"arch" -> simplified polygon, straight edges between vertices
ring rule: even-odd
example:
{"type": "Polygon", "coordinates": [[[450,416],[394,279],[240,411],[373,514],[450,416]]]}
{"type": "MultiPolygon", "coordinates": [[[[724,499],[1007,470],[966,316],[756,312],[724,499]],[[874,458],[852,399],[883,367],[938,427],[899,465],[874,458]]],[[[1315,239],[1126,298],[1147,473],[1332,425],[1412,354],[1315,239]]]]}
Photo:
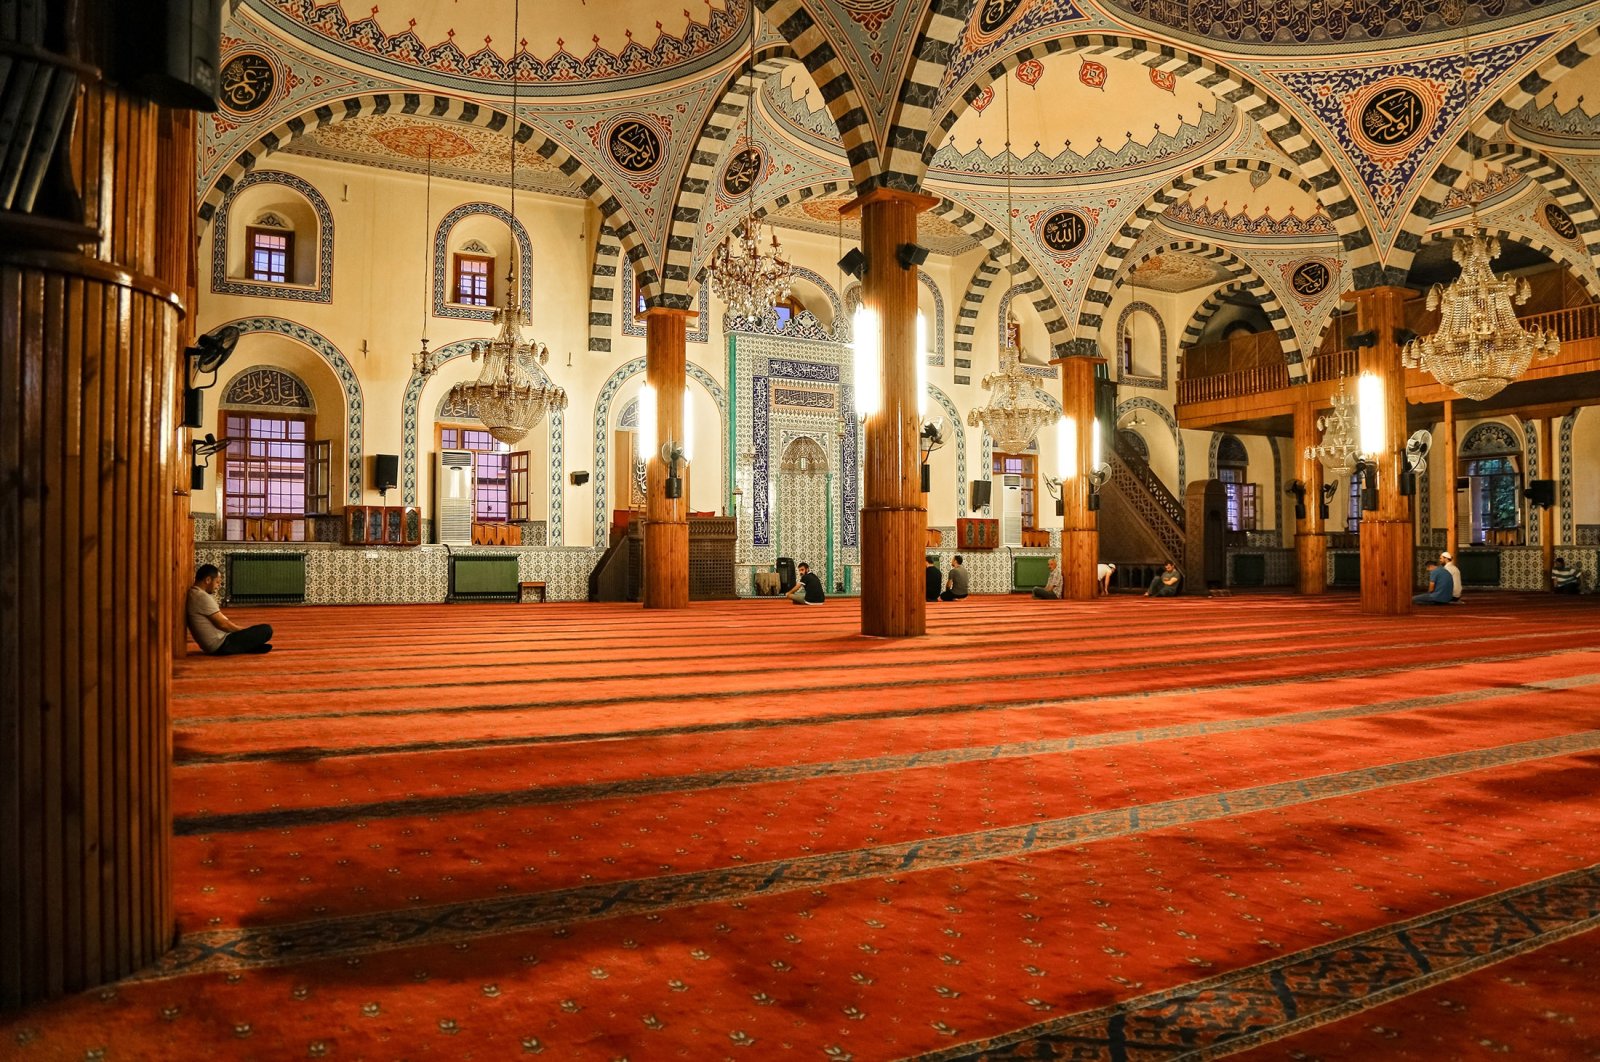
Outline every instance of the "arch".
{"type": "Polygon", "coordinates": [[[1175,176],[1165,185],[1156,189],[1124,222],[1114,235],[1100,261],[1096,263],[1085,289],[1077,327],[1080,340],[1099,342],[1104,312],[1109,306],[1120,283],[1121,264],[1133,251],[1141,235],[1170,207],[1182,201],[1203,184],[1235,172],[1265,173],[1297,185],[1315,196],[1315,189],[1302,177],[1269,161],[1258,159],[1232,158],[1212,161],[1175,176]]]}
{"type": "MultiPolygon", "coordinates": [[[[996,325],[997,329],[996,342],[996,350],[1004,349],[1007,339],[1007,324],[1013,299],[1018,295],[1025,295],[1036,289],[1031,285],[1016,285],[1006,291],[1002,296],[998,308],[996,325]]],[[[1025,370],[1039,376],[1046,376],[1053,379],[1059,376],[1058,370],[1053,366],[1041,366],[1024,361],[1022,364],[1025,370]]],[[[1019,328],[1019,350],[1020,348],[1020,326],[1019,328]]]]}
{"type": "MultiPolygon", "coordinates": [[[[412,370],[402,400],[402,432],[401,483],[404,505],[416,505],[418,489],[419,415],[420,398],[429,380],[412,370]]],[[[546,543],[555,547],[564,541],[564,410],[551,410],[547,417],[549,472],[549,502],[546,543]]],[[[489,340],[485,338],[460,340],[438,348],[435,353],[439,365],[470,353],[475,346],[489,340]]],[[[552,382],[542,366],[530,361],[526,367],[544,383],[552,382]]]]}
{"type": "MultiPolygon", "coordinates": [[[[1215,291],[1201,306],[1214,302],[1220,305],[1220,299],[1235,290],[1245,290],[1256,297],[1273,327],[1283,349],[1291,383],[1304,382],[1306,372],[1297,335],[1284,308],[1270,282],[1250,265],[1228,249],[1202,241],[1175,240],[1157,246],[1130,263],[1126,271],[1130,274],[1151,259],[1165,253],[1181,252],[1196,255],[1214,262],[1230,275],[1232,280],[1215,291]]],[[[1180,342],[1180,349],[1194,345],[1199,334],[1192,318],[1180,342]]],[[[1206,313],[1207,319],[1217,306],[1213,306],[1206,313]]]]}
{"type": "MultiPolygon", "coordinates": [[[[762,219],[788,206],[815,198],[821,198],[849,189],[849,182],[844,179],[829,179],[786,191],[770,201],[755,206],[753,213],[756,218],[762,219]]],[[[723,234],[723,230],[714,224],[706,229],[704,239],[697,245],[695,255],[698,264],[694,271],[694,281],[704,287],[713,240],[723,234]]],[[[731,227],[733,219],[724,223],[731,227]]]]}
{"type": "MultiPolygon", "coordinates": [[[[647,327],[639,320],[637,304],[639,297],[634,263],[625,257],[621,263],[621,278],[620,307],[622,312],[620,330],[621,335],[644,338],[647,334],[647,327]]],[[[697,312],[692,325],[686,325],[685,343],[706,343],[709,335],[709,299],[706,287],[702,286],[697,297],[697,312]]]]}
{"type": "Polygon", "coordinates": [[[1119,343],[1130,318],[1137,313],[1148,314],[1155,321],[1158,338],[1160,372],[1158,377],[1141,376],[1122,369],[1120,359],[1118,382],[1133,386],[1166,389],[1169,383],[1168,335],[1163,317],[1155,306],[1146,302],[1136,300],[1130,302],[1123,310],[1118,319],[1115,334],[1119,343]]]}
{"type": "Polygon", "coordinates": [[[853,186],[861,193],[876,186],[880,179],[878,152],[865,100],[826,34],[807,10],[806,0],[753,0],[763,14],[763,21],[785,40],[793,55],[810,73],[834,121],[850,167],[853,186]]]}
{"type": "Polygon", "coordinates": [[[1245,76],[1222,63],[1168,43],[1156,43],[1117,34],[1095,33],[1064,36],[1031,44],[1003,58],[984,70],[950,104],[950,109],[940,120],[937,133],[923,146],[925,167],[960,115],[994,83],[1024,61],[1071,50],[1137,62],[1153,70],[1168,73],[1206,88],[1256,122],[1271,142],[1289,158],[1297,162],[1302,175],[1333,222],[1352,265],[1356,288],[1378,286],[1384,276],[1375,245],[1337,165],[1290,111],[1245,76]]]}
{"type": "MultiPolygon", "coordinates": [[[[1403,285],[1417,250],[1426,239],[1429,226],[1440,210],[1449,192],[1470,169],[1479,146],[1498,135],[1522,107],[1530,103],[1558,77],[1600,52],[1600,27],[1590,26],[1580,31],[1567,44],[1544,59],[1509,86],[1480,113],[1445,150],[1412,203],[1396,235],[1382,283],[1403,285]]],[[[1369,287],[1358,278],[1358,287],[1369,287]]]]}
{"type": "Polygon", "coordinates": [[[344,391],[346,411],[347,503],[360,504],[363,497],[364,401],[360,381],[353,367],[337,346],[319,333],[304,325],[278,317],[254,316],[226,322],[240,330],[241,334],[272,333],[282,335],[309,348],[325,360],[338,378],[344,391]]]}
{"type": "Polygon", "coordinates": [[[1216,478],[1221,467],[1226,464],[1230,467],[1248,468],[1248,453],[1243,443],[1236,437],[1228,433],[1213,433],[1210,449],[1209,468],[1211,478],[1216,478]]]}
{"type": "MultiPolygon", "coordinates": [[[[813,270],[795,264],[792,268],[793,275],[817,287],[829,301],[832,315],[832,327],[825,325],[808,309],[792,316],[788,322],[780,326],[775,312],[770,312],[757,321],[738,320],[725,312],[722,325],[723,333],[736,332],[782,336],[797,339],[830,342],[848,342],[850,334],[844,304],[827,280],[813,270]]],[[[701,298],[705,298],[706,287],[701,286],[701,298]]]]}
{"type": "Polygon", "coordinates": [[[275,366],[250,365],[235,373],[221,392],[220,407],[226,409],[302,409],[314,414],[316,410],[314,395],[310,387],[296,374],[275,366]]]}
{"type": "Polygon", "coordinates": [[[932,339],[935,345],[935,353],[929,356],[928,364],[938,366],[945,365],[945,310],[942,295],[935,281],[924,271],[919,268],[915,273],[919,281],[930,293],[934,304],[934,314],[932,339]]]}
{"type": "Polygon", "coordinates": [[[937,145],[929,138],[934,126],[934,110],[951,56],[970,19],[977,0],[931,0],[902,78],[884,142],[889,148],[883,163],[882,183],[888,187],[906,191],[921,191],[927,168],[937,145]]]}
{"type": "Polygon", "coordinates": [[[1136,410],[1144,410],[1154,413],[1167,425],[1174,441],[1177,456],[1178,486],[1175,496],[1182,498],[1186,489],[1186,457],[1182,434],[1177,421],[1169,409],[1158,402],[1143,395],[1118,403],[1115,418],[1119,423],[1123,416],[1136,410]]]}
{"type": "MultiPolygon", "coordinates": [[[[1033,303],[1051,337],[1052,357],[1066,356],[1072,353],[1068,322],[1054,294],[1023,253],[1013,248],[1014,258],[1010,271],[1016,286],[1023,287],[1028,294],[1038,294],[1033,303]]],[[[947,198],[942,197],[932,211],[934,215],[954,225],[989,249],[992,258],[1001,258],[1007,242],[1000,232],[968,208],[947,198]]]]}
{"type": "Polygon", "coordinates": [[[532,269],[533,259],[531,238],[521,222],[504,208],[492,203],[477,201],[458,205],[442,217],[434,233],[432,260],[432,312],[434,317],[491,322],[496,312],[495,308],[458,305],[447,301],[448,241],[453,228],[468,216],[483,215],[495,218],[508,226],[518,249],[519,264],[520,298],[524,307],[532,306],[532,269]]]}
{"type": "Polygon", "coordinates": [[[313,185],[297,175],[275,170],[260,170],[249,173],[232,185],[216,210],[212,236],[211,290],[215,293],[281,299],[300,302],[331,303],[335,241],[333,216],[327,201],[313,185]],[[294,284],[288,285],[229,278],[227,274],[227,256],[229,240],[229,215],[239,194],[250,188],[268,184],[284,185],[308,202],[317,218],[317,282],[315,286],[294,284]]]}
{"type": "Polygon", "coordinates": [[[956,460],[955,464],[957,513],[958,517],[965,517],[967,513],[967,493],[966,489],[967,471],[966,435],[963,421],[957,408],[949,396],[935,384],[928,383],[929,394],[937,403],[949,419],[950,429],[955,437],[956,460]]]}
{"type": "MultiPolygon", "coordinates": [[[[608,471],[610,407],[620,389],[628,380],[644,371],[645,359],[641,357],[629,360],[614,370],[599,389],[593,416],[593,473],[591,477],[594,521],[593,540],[595,548],[602,549],[607,545],[609,528],[606,501],[609,488],[608,471]]],[[[686,376],[706,390],[717,406],[721,423],[718,430],[722,473],[721,493],[724,498],[729,496],[730,457],[727,427],[728,410],[726,394],[721,384],[702,367],[692,361],[686,361],[686,376]]]]}
{"type": "Polygon", "coordinates": [[[1477,424],[1463,436],[1458,448],[1458,457],[1512,455],[1522,456],[1523,452],[1523,442],[1512,427],[1501,421],[1493,420],[1477,424]]]}
{"type": "Polygon", "coordinates": [[[591,278],[588,350],[593,353],[609,353],[612,348],[611,339],[614,321],[613,306],[616,297],[622,249],[620,240],[609,226],[601,224],[596,240],[591,278]]]}
{"type": "Polygon", "coordinates": [[[1573,221],[1591,258],[1600,259],[1600,212],[1590,197],[1555,158],[1517,143],[1498,143],[1485,146],[1484,155],[1486,160],[1523,173],[1542,186],[1573,221]]]}
{"type": "Polygon", "coordinates": [[[1477,233],[1498,239],[1505,243],[1515,243],[1539,252],[1556,264],[1566,266],[1591,298],[1600,298],[1600,289],[1597,289],[1593,260],[1584,257],[1581,251],[1572,247],[1553,246],[1523,231],[1513,231],[1481,221],[1475,226],[1469,222],[1431,231],[1425,243],[1446,239],[1453,239],[1477,233]]]}
{"type": "Polygon", "coordinates": [[[989,256],[978,263],[963,295],[956,320],[954,349],[957,359],[956,368],[969,368],[977,322],[982,302],[1003,270],[992,250],[989,256]]]}
{"type": "MultiPolygon", "coordinates": [[[[202,223],[211,222],[224,197],[266,156],[282,148],[310,130],[360,117],[393,113],[476,126],[493,131],[504,131],[512,119],[506,113],[466,99],[426,92],[400,91],[359,94],[327,102],[293,117],[262,134],[222,169],[203,197],[197,211],[202,223]]],[[[622,203],[581,160],[529,124],[518,121],[515,134],[518,144],[527,145],[570,177],[581,178],[579,184],[582,195],[598,207],[603,223],[609,225],[617,234],[632,260],[649,259],[649,252],[622,203]]],[[[657,282],[652,266],[648,270],[652,286],[657,282]]]]}

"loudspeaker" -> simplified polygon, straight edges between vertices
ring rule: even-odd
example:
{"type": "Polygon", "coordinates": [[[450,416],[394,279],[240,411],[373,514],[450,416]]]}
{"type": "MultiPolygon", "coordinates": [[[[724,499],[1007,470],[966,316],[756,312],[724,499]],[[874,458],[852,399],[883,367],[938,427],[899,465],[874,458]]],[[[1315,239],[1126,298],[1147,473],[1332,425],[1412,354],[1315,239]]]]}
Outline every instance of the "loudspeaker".
{"type": "Polygon", "coordinates": [[[1295,503],[1294,510],[1294,515],[1297,520],[1303,520],[1307,518],[1307,508],[1304,502],[1300,501],[1295,503]]]}
{"type": "Polygon", "coordinates": [[[1525,496],[1531,504],[1548,508],[1555,505],[1555,480],[1538,479],[1528,481],[1525,491],[1525,496]]]}
{"type": "Polygon", "coordinates": [[[203,490],[205,485],[205,465],[195,464],[191,466],[191,491],[194,492],[203,490]]]}
{"type": "Polygon", "coordinates": [[[681,477],[675,476],[668,476],[664,482],[664,496],[668,499],[676,500],[682,497],[683,485],[683,481],[681,477]]]}
{"type": "Polygon", "coordinates": [[[184,410],[182,426],[189,428],[199,428],[203,426],[204,399],[202,390],[187,387],[184,394],[184,410]]]}
{"type": "Polygon", "coordinates": [[[991,492],[992,484],[990,480],[972,480],[970,486],[970,509],[977,510],[989,505],[991,501],[991,492]]]}
{"type": "Polygon", "coordinates": [[[920,471],[921,481],[920,485],[922,494],[931,493],[931,468],[927,463],[923,463],[920,467],[920,471]]]}
{"type": "Polygon", "coordinates": [[[1398,482],[1399,494],[1403,496],[1414,496],[1416,492],[1416,473],[1406,468],[1399,473],[1398,482]]]}
{"type": "Polygon", "coordinates": [[[1065,506],[1063,498],[1057,498],[1055,501],[1055,514],[1059,517],[1064,517],[1065,506]]]}
{"type": "Polygon", "coordinates": [[[119,4],[115,54],[118,77],[154,102],[176,108],[216,112],[220,73],[220,43],[223,0],[156,0],[152,2],[119,4]]]}
{"type": "Polygon", "coordinates": [[[1461,491],[1469,489],[1470,481],[1468,477],[1464,476],[1458,476],[1454,482],[1454,490],[1461,491]]]}
{"type": "Polygon", "coordinates": [[[1099,491],[1090,491],[1086,498],[1086,511],[1097,511],[1101,508],[1100,500],[1101,502],[1099,491]]]}
{"type": "Polygon", "coordinates": [[[570,482],[575,486],[581,486],[586,484],[590,479],[590,472],[581,470],[570,473],[570,482]]]}
{"type": "Polygon", "coordinates": [[[398,486],[398,463],[399,459],[397,455],[377,454],[373,457],[374,465],[374,488],[381,493],[398,486]]]}

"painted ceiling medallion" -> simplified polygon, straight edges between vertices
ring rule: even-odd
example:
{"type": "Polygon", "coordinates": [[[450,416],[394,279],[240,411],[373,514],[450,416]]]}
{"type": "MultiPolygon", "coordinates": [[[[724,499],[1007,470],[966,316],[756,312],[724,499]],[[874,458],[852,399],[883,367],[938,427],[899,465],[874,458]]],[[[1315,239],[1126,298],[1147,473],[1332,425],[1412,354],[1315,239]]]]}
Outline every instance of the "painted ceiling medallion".
{"type": "Polygon", "coordinates": [[[1177,78],[1173,72],[1150,68],[1149,73],[1151,84],[1160,90],[1175,94],[1177,78]]]}
{"type": "Polygon", "coordinates": [[[1433,81],[1407,76],[1387,78],[1350,95],[1343,103],[1350,129],[1357,145],[1382,168],[1388,169],[1405,157],[1430,131],[1443,99],[1443,89],[1433,81]]]}
{"type": "Polygon", "coordinates": [[[1059,255],[1071,255],[1082,248],[1089,235],[1089,220],[1082,214],[1070,208],[1056,211],[1045,218],[1040,230],[1041,240],[1048,249],[1059,255]]]}
{"type": "Polygon", "coordinates": [[[1283,267],[1291,289],[1299,302],[1308,308],[1318,302],[1332,284],[1336,265],[1324,259],[1309,259],[1296,264],[1283,267]]]}
{"type": "Polygon", "coordinates": [[[256,113],[270,101],[277,81],[274,64],[264,54],[252,51],[243,51],[234,54],[224,66],[219,80],[218,101],[224,109],[233,114],[243,116],[256,113]]]}
{"type": "Polygon", "coordinates": [[[966,43],[969,50],[993,42],[1003,35],[1012,19],[1024,5],[1024,0],[980,0],[969,24],[966,36],[966,43]]]}
{"type": "Polygon", "coordinates": [[[893,13],[896,0],[838,0],[840,6],[844,8],[850,18],[871,35],[877,35],[881,29],[883,24],[893,13]]]}
{"type": "Polygon", "coordinates": [[[382,129],[370,134],[372,138],[394,153],[420,159],[439,161],[458,158],[476,153],[476,148],[464,136],[438,125],[410,125],[398,128],[382,129]]]}
{"type": "Polygon", "coordinates": [[[992,103],[995,97],[994,87],[991,85],[985,87],[971,103],[972,109],[981,113],[992,103]]]}
{"type": "Polygon", "coordinates": [[[737,152],[730,160],[724,172],[721,184],[725,196],[730,199],[737,199],[745,195],[760,179],[766,164],[765,156],[758,146],[750,145],[737,152]]]}
{"type": "Polygon", "coordinates": [[[1044,74],[1044,66],[1038,59],[1029,59],[1019,63],[1016,69],[1016,76],[1019,81],[1031,88],[1036,86],[1044,74]]]}
{"type": "Polygon", "coordinates": [[[654,175],[661,167],[664,157],[662,139],[649,120],[632,117],[616,120],[605,133],[605,148],[614,163],[634,178],[646,178],[654,175]]]}
{"type": "Polygon", "coordinates": [[[1108,79],[1108,70],[1104,64],[1087,60],[1081,60],[1078,76],[1080,83],[1092,88],[1103,90],[1108,79]]]}
{"type": "Polygon", "coordinates": [[[1552,232],[1564,239],[1576,242],[1579,235],[1576,225],[1568,213],[1558,204],[1552,202],[1545,204],[1542,210],[1542,219],[1552,232]]]}

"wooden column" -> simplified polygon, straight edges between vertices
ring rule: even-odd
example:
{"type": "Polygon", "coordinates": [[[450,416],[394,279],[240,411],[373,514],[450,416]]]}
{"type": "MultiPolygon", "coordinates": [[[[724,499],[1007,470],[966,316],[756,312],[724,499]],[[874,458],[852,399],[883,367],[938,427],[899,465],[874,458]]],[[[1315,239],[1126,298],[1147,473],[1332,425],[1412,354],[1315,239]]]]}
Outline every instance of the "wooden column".
{"type": "MultiPolygon", "coordinates": [[[[647,453],[643,606],[652,609],[684,609],[689,605],[687,490],[676,500],[666,497],[667,463],[662,460],[662,447],[670,442],[681,447],[684,436],[685,342],[688,311],[655,307],[645,312],[647,334],[646,379],[655,396],[656,439],[644,441],[652,449],[647,453]]],[[[679,477],[687,477],[682,461],[677,468],[679,477]]]]}
{"type": "MultiPolygon", "coordinates": [[[[1555,552],[1555,506],[1541,507],[1539,514],[1544,587],[1549,588],[1549,574],[1553,567],[1555,552]]],[[[1553,448],[1553,417],[1547,417],[1539,421],[1538,430],[1540,449],[1540,478],[1554,481],[1556,476],[1555,467],[1555,454],[1553,448]]]]}
{"type": "Polygon", "coordinates": [[[921,426],[916,397],[917,359],[927,356],[915,343],[918,285],[915,267],[902,268],[897,259],[897,248],[917,241],[917,215],[937,202],[931,197],[879,188],[855,200],[843,209],[861,212],[861,242],[868,266],[863,282],[863,304],[878,315],[883,407],[865,423],[861,525],[861,633],[887,637],[919,636],[925,632],[924,568],[926,515],[925,498],[921,492],[918,441],[921,426]]]}
{"type": "Polygon", "coordinates": [[[1294,441],[1297,478],[1305,487],[1305,517],[1297,518],[1295,544],[1297,568],[1296,583],[1298,593],[1310,595],[1326,593],[1327,585],[1325,526],[1321,514],[1323,475],[1321,459],[1307,456],[1307,450],[1319,444],[1322,438],[1315,424],[1320,411],[1308,399],[1300,399],[1294,410],[1294,441]]]}
{"type": "MultiPolygon", "coordinates": [[[[0,218],[0,1009],[84,989],[131,973],[155,960],[173,942],[169,786],[171,746],[168,712],[176,598],[171,562],[180,456],[175,414],[181,305],[158,249],[164,220],[192,207],[192,181],[175,188],[158,181],[158,110],[138,98],[90,78],[78,98],[67,179],[82,198],[80,216],[0,218]]],[[[181,139],[181,151],[194,153],[192,131],[181,139]]],[[[104,25],[103,7],[86,22],[104,25]]]]}
{"type": "Polygon", "coordinates": [[[1453,399],[1444,399],[1444,427],[1441,451],[1436,451],[1435,461],[1441,462],[1445,473],[1444,493],[1448,501],[1446,516],[1446,550],[1454,554],[1458,552],[1460,543],[1459,526],[1459,497],[1455,486],[1458,473],[1457,437],[1454,404],[1453,399]]]}
{"type": "Polygon", "coordinates": [[[1064,414],[1074,419],[1077,457],[1076,466],[1062,481],[1063,523],[1060,566],[1063,577],[1063,599],[1092,600],[1098,596],[1097,570],[1099,559],[1097,513],[1088,509],[1090,491],[1087,473],[1092,464],[1095,406],[1095,370],[1105,359],[1088,357],[1069,357],[1052,360],[1060,368],[1062,379],[1062,406],[1064,414]]]}
{"type": "Polygon", "coordinates": [[[1380,450],[1368,458],[1377,465],[1378,509],[1363,513],[1360,530],[1361,581],[1361,612],[1372,614],[1408,614],[1414,589],[1414,534],[1410,498],[1399,493],[1399,478],[1406,436],[1405,379],[1394,331],[1404,326],[1403,305],[1411,290],[1399,287],[1380,287],[1352,293],[1345,298],[1356,303],[1359,329],[1374,332],[1377,341],[1359,351],[1359,373],[1374,375],[1382,382],[1385,428],[1380,450]]]}

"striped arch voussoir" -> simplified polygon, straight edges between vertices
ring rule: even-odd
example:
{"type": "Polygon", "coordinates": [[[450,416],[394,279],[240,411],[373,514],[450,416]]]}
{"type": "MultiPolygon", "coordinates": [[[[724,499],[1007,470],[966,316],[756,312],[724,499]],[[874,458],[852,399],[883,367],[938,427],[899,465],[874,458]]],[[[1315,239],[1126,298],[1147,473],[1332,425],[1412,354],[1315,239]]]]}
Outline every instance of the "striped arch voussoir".
{"type": "MultiPolygon", "coordinates": [[[[1416,252],[1428,238],[1428,230],[1449,192],[1469,170],[1482,146],[1497,135],[1517,112],[1562,75],[1600,53],[1600,27],[1589,27],[1576,39],[1541,62],[1538,67],[1511,86],[1478,117],[1450,147],[1425,183],[1398,233],[1387,266],[1383,284],[1403,284],[1416,252]]],[[[1594,230],[1583,230],[1592,255],[1596,247],[1594,230]]]]}
{"type": "MultiPolygon", "coordinates": [[[[1430,234],[1430,240],[1454,239],[1478,232],[1506,243],[1513,243],[1530,248],[1544,255],[1553,262],[1571,267],[1577,266],[1581,255],[1572,248],[1560,249],[1523,233],[1482,225],[1459,224],[1447,229],[1436,230],[1430,234]]],[[[1588,274],[1579,268],[1568,268],[1592,299],[1600,298],[1600,293],[1588,274]]]]}
{"type": "Polygon", "coordinates": [[[1561,206],[1573,221],[1591,257],[1600,259],[1600,212],[1588,195],[1556,160],[1522,145],[1501,143],[1488,146],[1483,153],[1486,160],[1523,173],[1536,182],[1561,206]]]}
{"type": "Polygon", "coordinates": [[[612,310],[620,277],[622,246],[616,232],[607,226],[602,225],[596,242],[591,281],[588,350],[595,353],[609,353],[612,348],[611,338],[614,333],[614,315],[612,310]]]}
{"type": "Polygon", "coordinates": [[[939,101],[939,89],[956,47],[972,15],[977,0],[932,0],[900,88],[887,139],[888,151],[883,163],[883,181],[888,187],[920,192],[931,152],[934,110],[939,101]]]}
{"type": "MultiPolygon", "coordinates": [[[[1020,251],[1015,251],[1016,262],[1011,271],[1012,283],[1006,287],[1021,287],[1032,296],[1032,303],[1043,321],[1050,336],[1053,357],[1063,357],[1073,353],[1069,324],[1048,284],[1020,251]]],[[[1006,241],[1003,236],[987,222],[962,205],[942,198],[932,210],[934,215],[950,223],[977,240],[989,250],[991,259],[997,260],[1005,258],[1006,241]]],[[[958,323],[958,352],[960,335],[958,323]]],[[[996,272],[1005,272],[1001,266],[996,272]]],[[[968,307],[964,300],[963,311],[968,307]]]]}
{"type": "Polygon", "coordinates": [[[959,307],[955,328],[954,351],[958,361],[957,368],[970,367],[977,322],[983,301],[990,293],[1003,271],[1003,267],[991,250],[991,255],[979,263],[967,286],[959,307]],[[959,364],[962,358],[970,362],[966,367],[959,364]]]}

